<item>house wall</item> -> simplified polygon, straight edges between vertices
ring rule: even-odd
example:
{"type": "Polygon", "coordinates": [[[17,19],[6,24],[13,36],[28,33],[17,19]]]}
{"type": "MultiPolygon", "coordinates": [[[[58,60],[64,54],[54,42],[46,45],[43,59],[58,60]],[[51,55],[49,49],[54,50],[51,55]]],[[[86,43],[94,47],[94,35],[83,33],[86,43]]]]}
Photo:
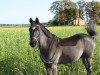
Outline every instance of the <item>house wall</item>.
{"type": "Polygon", "coordinates": [[[79,21],[79,26],[81,26],[86,25],[86,21],[79,18],[78,17],[75,21],[74,19],[74,26],[76,21],[76,25],[78,25],[78,19],[79,21]]]}

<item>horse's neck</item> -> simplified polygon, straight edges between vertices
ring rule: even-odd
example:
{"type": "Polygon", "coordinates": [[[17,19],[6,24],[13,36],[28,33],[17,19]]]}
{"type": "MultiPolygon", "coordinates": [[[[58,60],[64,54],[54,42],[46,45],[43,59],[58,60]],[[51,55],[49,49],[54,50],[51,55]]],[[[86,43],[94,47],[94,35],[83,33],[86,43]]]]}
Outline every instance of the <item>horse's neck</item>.
{"type": "Polygon", "coordinates": [[[46,47],[47,45],[48,36],[47,38],[42,32],[40,35],[40,39],[39,43],[40,41],[40,46],[46,47]]]}
{"type": "Polygon", "coordinates": [[[39,43],[40,49],[41,47],[46,50],[48,46],[48,42],[49,44],[51,42],[51,38],[48,38],[42,30],[40,30],[40,34],[39,43]]]}
{"type": "MultiPolygon", "coordinates": [[[[56,51],[57,43],[57,39],[55,37],[55,35],[54,35],[49,32],[48,31],[47,36],[45,32],[41,30],[40,33],[39,44],[40,52],[40,56],[42,56],[42,58],[48,61],[49,58],[51,60],[53,57],[56,51]],[[49,37],[49,35],[50,35],[50,36],[49,37]]],[[[44,60],[43,59],[43,61],[44,61],[44,60]]]]}

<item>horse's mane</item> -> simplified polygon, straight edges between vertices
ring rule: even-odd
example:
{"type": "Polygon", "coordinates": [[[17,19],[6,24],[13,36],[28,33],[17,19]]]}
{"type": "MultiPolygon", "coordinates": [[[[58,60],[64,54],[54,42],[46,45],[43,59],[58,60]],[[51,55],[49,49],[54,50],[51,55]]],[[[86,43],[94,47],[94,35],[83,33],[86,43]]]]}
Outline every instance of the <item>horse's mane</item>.
{"type": "Polygon", "coordinates": [[[57,37],[57,36],[53,34],[46,28],[44,27],[46,26],[40,25],[41,29],[48,38],[52,38],[57,37]]]}

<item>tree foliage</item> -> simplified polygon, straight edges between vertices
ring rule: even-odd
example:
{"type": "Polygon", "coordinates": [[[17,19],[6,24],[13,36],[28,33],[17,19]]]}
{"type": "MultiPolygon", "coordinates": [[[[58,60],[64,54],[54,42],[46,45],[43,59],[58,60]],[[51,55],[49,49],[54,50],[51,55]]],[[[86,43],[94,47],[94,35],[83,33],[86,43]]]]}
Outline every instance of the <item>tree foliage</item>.
{"type": "Polygon", "coordinates": [[[50,9],[48,10],[52,12],[50,13],[58,14],[60,10],[61,8],[62,10],[63,5],[62,7],[61,1],[56,1],[52,3],[50,9]]]}
{"type": "Polygon", "coordinates": [[[92,1],[94,2],[87,2],[86,5],[86,11],[89,16],[89,18],[96,18],[97,16],[100,17],[99,14],[100,16],[100,2],[96,2],[92,1]]]}
{"type": "MultiPolygon", "coordinates": [[[[55,14],[54,19],[55,19],[59,22],[63,24],[65,24],[66,19],[67,20],[71,22],[72,21],[70,20],[74,20],[76,16],[75,14],[73,17],[73,14],[77,11],[75,11],[77,7],[77,5],[69,0],[65,0],[61,1],[57,1],[53,2],[49,10],[53,13],[55,14]],[[74,19],[73,19],[73,18],[74,18],[74,19]]],[[[69,22],[68,21],[68,23],[69,23],[69,22]]]]}
{"type": "Polygon", "coordinates": [[[79,11],[79,17],[83,19],[84,19],[85,13],[85,6],[86,4],[84,0],[79,0],[77,3],[79,11]]]}
{"type": "Polygon", "coordinates": [[[57,21],[55,22],[59,21],[57,22],[64,23],[64,25],[67,21],[67,24],[71,24],[69,23],[74,21],[73,20],[77,19],[75,18],[79,18],[83,19],[88,20],[92,18],[93,18],[97,21],[95,22],[99,22],[100,16],[100,2],[95,1],[89,2],[85,2],[85,0],[80,0],[76,3],[75,3],[70,0],[63,0],[61,1],[57,1],[53,2],[49,10],[50,11],[52,11],[50,12],[55,14],[54,19],[55,20],[57,21]]]}

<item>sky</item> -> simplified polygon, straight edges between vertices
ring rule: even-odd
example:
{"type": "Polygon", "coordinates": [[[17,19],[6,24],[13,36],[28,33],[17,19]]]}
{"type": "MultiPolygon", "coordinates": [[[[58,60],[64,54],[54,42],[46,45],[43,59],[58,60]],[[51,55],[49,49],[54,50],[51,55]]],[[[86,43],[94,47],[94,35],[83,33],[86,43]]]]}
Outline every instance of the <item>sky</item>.
{"type": "MultiPolygon", "coordinates": [[[[34,19],[33,20],[37,17],[39,18],[40,22],[47,22],[52,19],[53,19],[54,14],[53,14],[49,11],[48,11],[51,5],[54,1],[57,1],[55,0],[0,0],[0,24],[29,24],[29,19],[30,17],[34,19]]],[[[76,2],[79,0],[74,0],[74,2],[76,2]]],[[[88,0],[86,1],[90,1],[92,0],[88,0]]],[[[100,0],[97,0],[99,1],[100,1],[100,0]]]]}

